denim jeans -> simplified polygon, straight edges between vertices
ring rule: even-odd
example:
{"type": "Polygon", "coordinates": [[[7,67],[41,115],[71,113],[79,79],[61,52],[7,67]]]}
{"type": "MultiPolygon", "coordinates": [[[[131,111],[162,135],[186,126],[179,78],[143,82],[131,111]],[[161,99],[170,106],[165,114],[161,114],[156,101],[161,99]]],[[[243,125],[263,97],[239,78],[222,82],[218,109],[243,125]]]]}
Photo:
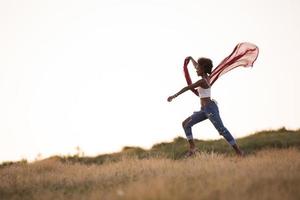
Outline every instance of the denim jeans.
{"type": "Polygon", "coordinates": [[[190,117],[190,120],[186,122],[183,126],[187,139],[189,140],[193,139],[192,130],[192,126],[204,120],[209,119],[212,123],[219,133],[221,135],[226,139],[228,143],[232,145],[236,144],[235,140],[234,139],[231,134],[223,124],[219,114],[219,110],[217,104],[213,101],[211,101],[204,107],[199,111],[194,112],[190,117]]]}

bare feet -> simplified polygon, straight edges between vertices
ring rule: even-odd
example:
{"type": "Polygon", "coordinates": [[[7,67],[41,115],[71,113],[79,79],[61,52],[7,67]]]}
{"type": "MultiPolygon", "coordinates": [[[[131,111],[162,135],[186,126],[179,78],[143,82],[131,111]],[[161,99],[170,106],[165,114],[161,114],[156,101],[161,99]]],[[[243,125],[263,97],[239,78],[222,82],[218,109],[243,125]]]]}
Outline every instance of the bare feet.
{"type": "Polygon", "coordinates": [[[236,145],[238,144],[236,144],[232,145],[232,146],[238,156],[243,157],[244,157],[244,152],[236,145]]]}
{"type": "Polygon", "coordinates": [[[196,152],[200,151],[197,149],[199,148],[193,147],[195,148],[190,148],[188,152],[186,153],[184,157],[187,158],[192,156],[196,154],[196,152]]]}
{"type": "Polygon", "coordinates": [[[241,151],[236,152],[238,156],[243,157],[245,156],[244,152],[240,150],[241,151]]]}

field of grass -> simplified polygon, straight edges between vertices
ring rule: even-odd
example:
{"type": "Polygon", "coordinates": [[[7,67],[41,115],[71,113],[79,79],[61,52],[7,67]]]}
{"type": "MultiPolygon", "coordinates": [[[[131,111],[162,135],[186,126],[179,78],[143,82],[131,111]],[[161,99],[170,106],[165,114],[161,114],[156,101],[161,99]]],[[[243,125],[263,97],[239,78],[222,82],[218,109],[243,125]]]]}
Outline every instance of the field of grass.
{"type": "Polygon", "coordinates": [[[34,199],[38,200],[69,199],[105,200],[124,199],[128,200],[147,199],[159,200],[194,199],[229,199],[233,200],[238,199],[270,199],[274,200],[291,199],[300,200],[300,150],[292,148],[293,149],[269,150],[263,150],[243,158],[228,155],[201,153],[192,158],[177,160],[162,158],[141,159],[125,157],[118,162],[106,163],[102,165],[90,164],[92,165],[63,163],[53,158],[27,165],[14,165],[0,169],[0,199],[34,199]]]}
{"type": "MultiPolygon", "coordinates": [[[[165,142],[153,145],[150,150],[145,150],[139,147],[124,147],[122,151],[117,153],[100,155],[95,157],[83,157],[79,155],[70,156],[64,157],[56,157],[63,162],[79,163],[92,164],[102,164],[108,161],[109,162],[118,161],[124,157],[136,157],[141,159],[150,158],[167,158],[175,160],[182,159],[188,148],[188,145],[186,139],[182,137],[177,137],[171,142],[165,142]]],[[[300,149],[300,130],[293,131],[283,128],[278,130],[262,131],[249,136],[243,138],[237,139],[237,141],[241,148],[246,154],[246,155],[251,154],[263,149],[269,149],[271,148],[282,149],[293,147],[300,149]]],[[[216,153],[221,154],[232,155],[235,153],[224,139],[205,141],[196,139],[195,143],[197,147],[201,152],[210,153],[216,153]]]]}
{"type": "Polygon", "coordinates": [[[195,156],[187,159],[181,157],[187,147],[186,141],[182,138],[176,138],[173,142],[157,144],[147,151],[137,147],[125,147],[122,152],[106,155],[102,155],[93,158],[76,156],[66,157],[53,157],[31,163],[23,161],[13,163],[7,162],[0,165],[0,199],[6,200],[33,199],[39,200],[66,199],[108,200],[123,199],[129,200],[142,199],[164,200],[189,199],[228,199],[232,200],[239,199],[270,199],[274,200],[291,199],[300,200],[300,131],[290,131],[282,129],[275,131],[265,131],[238,140],[241,146],[247,153],[245,157],[241,158],[234,156],[231,149],[223,140],[209,141],[197,141],[197,145],[202,151],[195,156]]]}

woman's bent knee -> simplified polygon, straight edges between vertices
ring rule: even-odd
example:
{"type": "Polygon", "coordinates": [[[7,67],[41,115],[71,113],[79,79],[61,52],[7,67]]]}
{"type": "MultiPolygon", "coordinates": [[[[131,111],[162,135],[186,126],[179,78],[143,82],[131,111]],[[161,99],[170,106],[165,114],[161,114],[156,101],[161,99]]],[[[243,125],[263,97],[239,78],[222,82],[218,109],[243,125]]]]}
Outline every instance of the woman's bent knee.
{"type": "Polygon", "coordinates": [[[188,126],[188,124],[191,120],[191,117],[190,117],[186,119],[182,122],[182,126],[185,130],[188,126]]]}

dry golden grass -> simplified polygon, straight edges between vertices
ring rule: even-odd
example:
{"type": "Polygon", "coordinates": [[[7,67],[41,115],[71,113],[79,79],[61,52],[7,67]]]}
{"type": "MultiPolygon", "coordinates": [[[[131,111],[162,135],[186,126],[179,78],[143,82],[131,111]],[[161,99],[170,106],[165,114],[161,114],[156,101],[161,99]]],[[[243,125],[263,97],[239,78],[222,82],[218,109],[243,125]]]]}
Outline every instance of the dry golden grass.
{"type": "Polygon", "coordinates": [[[197,199],[228,199],[232,200],[262,199],[282,200],[289,199],[300,199],[300,152],[296,149],[287,149],[285,150],[267,150],[259,152],[255,155],[251,155],[241,158],[212,154],[200,154],[195,157],[184,160],[174,160],[159,158],[155,159],[141,160],[133,158],[125,158],[119,162],[98,165],[64,164],[54,159],[46,160],[27,165],[14,165],[0,169],[0,199],[35,199],[40,200],[47,199],[83,199],[98,200],[105,199],[109,200],[120,199],[134,200],[139,199],[146,200],[151,199],[156,200],[197,199]]]}

